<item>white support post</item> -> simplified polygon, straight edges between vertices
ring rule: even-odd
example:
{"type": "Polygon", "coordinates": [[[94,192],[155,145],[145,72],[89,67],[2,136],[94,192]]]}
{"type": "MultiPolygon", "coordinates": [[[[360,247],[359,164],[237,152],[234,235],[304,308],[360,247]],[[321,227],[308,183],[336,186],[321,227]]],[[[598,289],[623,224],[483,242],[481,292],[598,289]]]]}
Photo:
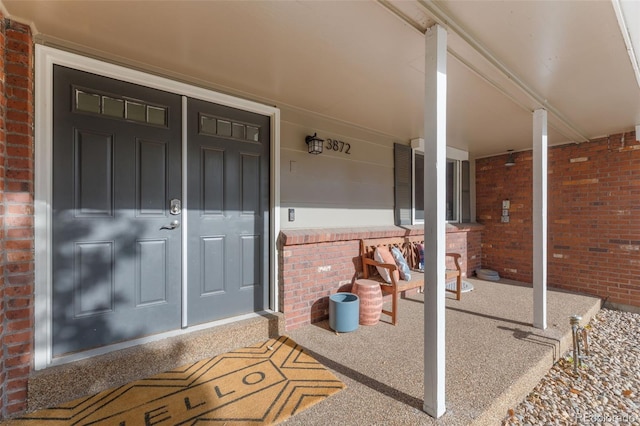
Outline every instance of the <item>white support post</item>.
{"type": "Polygon", "coordinates": [[[447,50],[447,31],[439,25],[435,25],[428,29],[425,35],[426,62],[425,71],[425,97],[424,126],[425,144],[424,209],[425,213],[424,228],[425,250],[424,324],[424,411],[433,417],[440,418],[445,412],[445,248],[446,165],[446,104],[447,72],[446,68],[447,50]]]}
{"type": "Polygon", "coordinates": [[[547,128],[547,111],[543,109],[534,110],[533,121],[533,288],[534,296],[533,307],[534,313],[533,326],[542,329],[547,329],[547,179],[548,169],[547,165],[548,151],[547,128]]]}

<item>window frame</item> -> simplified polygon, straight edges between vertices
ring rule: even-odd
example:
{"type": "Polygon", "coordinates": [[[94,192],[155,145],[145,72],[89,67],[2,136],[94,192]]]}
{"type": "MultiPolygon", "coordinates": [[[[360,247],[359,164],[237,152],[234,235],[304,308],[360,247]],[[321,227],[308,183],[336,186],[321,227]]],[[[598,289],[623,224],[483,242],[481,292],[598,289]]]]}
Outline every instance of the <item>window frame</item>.
{"type": "MultiPolygon", "coordinates": [[[[452,163],[454,166],[453,178],[454,204],[453,219],[446,220],[447,223],[462,223],[463,210],[462,177],[462,161],[468,161],[469,156],[468,152],[452,147],[447,147],[447,164],[452,163]]],[[[424,157],[424,141],[421,139],[416,142],[412,141],[411,152],[411,181],[412,185],[411,196],[411,223],[415,225],[420,224],[424,224],[424,213],[422,218],[416,217],[416,192],[418,185],[416,179],[416,155],[420,155],[424,157]]],[[[422,185],[423,190],[425,185],[422,185]]]]}

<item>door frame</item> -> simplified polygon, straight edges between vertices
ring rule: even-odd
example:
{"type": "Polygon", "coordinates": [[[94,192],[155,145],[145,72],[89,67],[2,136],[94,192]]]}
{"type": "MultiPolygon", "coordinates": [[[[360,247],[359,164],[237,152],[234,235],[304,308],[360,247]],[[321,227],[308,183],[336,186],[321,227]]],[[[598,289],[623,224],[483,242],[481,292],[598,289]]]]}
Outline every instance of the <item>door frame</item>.
{"type": "MultiPolygon", "coordinates": [[[[53,359],[52,352],[52,213],[51,208],[53,159],[52,152],[53,138],[53,65],[59,65],[176,94],[182,96],[182,156],[183,200],[186,199],[186,143],[187,139],[186,120],[187,97],[194,98],[268,116],[271,124],[270,159],[270,209],[268,266],[269,270],[269,307],[271,311],[278,311],[278,285],[277,238],[280,228],[280,110],[275,107],[244,99],[115,64],[46,46],[35,44],[35,144],[34,161],[35,165],[34,188],[35,285],[34,306],[35,310],[34,327],[34,369],[39,370],[51,366],[66,363],[157,340],[254,316],[256,313],[186,328],[186,267],[182,272],[183,305],[182,314],[182,329],[116,344],[53,359]]],[[[183,244],[182,262],[184,266],[187,254],[183,244]]],[[[182,233],[184,242],[188,226],[182,226],[182,233]]]]}

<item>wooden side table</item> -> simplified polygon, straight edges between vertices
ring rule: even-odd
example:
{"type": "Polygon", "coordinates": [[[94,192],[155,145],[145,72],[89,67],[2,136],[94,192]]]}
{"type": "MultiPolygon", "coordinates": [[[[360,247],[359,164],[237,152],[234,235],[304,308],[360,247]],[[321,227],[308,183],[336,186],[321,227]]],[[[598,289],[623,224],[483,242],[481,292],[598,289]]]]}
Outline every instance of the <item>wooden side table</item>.
{"type": "Polygon", "coordinates": [[[379,282],[367,279],[359,279],[354,282],[352,292],[358,295],[360,302],[359,324],[364,325],[374,325],[378,323],[381,315],[383,303],[383,297],[379,282]]]}

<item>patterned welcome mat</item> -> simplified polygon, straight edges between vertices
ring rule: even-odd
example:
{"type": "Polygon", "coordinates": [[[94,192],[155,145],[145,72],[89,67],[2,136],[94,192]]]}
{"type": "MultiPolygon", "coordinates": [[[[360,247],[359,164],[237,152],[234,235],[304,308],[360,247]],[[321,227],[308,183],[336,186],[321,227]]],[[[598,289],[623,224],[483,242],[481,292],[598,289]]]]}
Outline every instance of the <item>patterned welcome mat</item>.
{"type": "Polygon", "coordinates": [[[346,386],[288,337],[284,336],[258,345],[237,350],[122,386],[52,408],[40,410],[9,422],[18,425],[132,425],[191,425],[196,424],[241,425],[255,425],[276,424],[340,391],[346,386]]]}

